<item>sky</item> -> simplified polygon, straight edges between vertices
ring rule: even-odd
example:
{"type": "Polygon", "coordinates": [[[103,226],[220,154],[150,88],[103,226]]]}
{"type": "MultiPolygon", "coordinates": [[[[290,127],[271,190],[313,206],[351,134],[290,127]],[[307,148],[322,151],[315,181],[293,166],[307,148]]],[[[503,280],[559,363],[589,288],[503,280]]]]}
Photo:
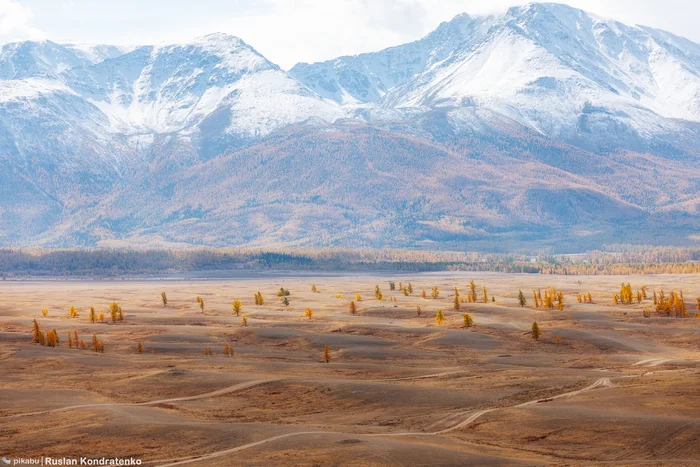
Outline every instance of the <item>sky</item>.
{"type": "MultiPolygon", "coordinates": [[[[155,44],[165,42],[183,42],[212,32],[222,32],[237,35],[272,61],[287,69],[299,61],[311,62],[376,50],[418,39],[458,14],[464,12],[477,15],[502,12],[511,6],[527,3],[527,1],[499,0],[204,0],[195,1],[175,0],[0,0],[0,43],[22,40],[50,39],[57,42],[104,43],[123,45],[155,44]]],[[[576,7],[629,24],[641,24],[667,30],[700,43],[700,29],[696,26],[700,14],[700,1],[690,0],[560,0],[576,7]]]]}

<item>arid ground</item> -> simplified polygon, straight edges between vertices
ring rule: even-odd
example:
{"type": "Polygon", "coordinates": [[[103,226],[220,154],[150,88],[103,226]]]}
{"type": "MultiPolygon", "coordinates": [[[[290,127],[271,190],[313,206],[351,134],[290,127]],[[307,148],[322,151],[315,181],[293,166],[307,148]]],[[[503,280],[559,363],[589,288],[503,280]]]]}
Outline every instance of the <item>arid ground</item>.
{"type": "Polygon", "coordinates": [[[0,457],[136,457],[146,465],[228,466],[233,465],[695,465],[700,464],[700,320],[642,315],[652,305],[652,290],[682,291],[692,317],[700,290],[699,276],[562,276],[471,273],[389,274],[256,274],[248,278],[224,280],[76,281],[5,281],[0,284],[0,457]],[[532,290],[552,286],[565,292],[565,310],[533,309],[532,290]],[[496,302],[463,304],[454,312],[454,286],[464,298],[473,278],[481,299],[483,285],[496,302]],[[635,291],[646,284],[648,296],[641,304],[615,305],[611,299],[629,281],[635,291]],[[60,339],[57,348],[32,343],[33,318],[46,331],[55,329],[60,339]],[[68,333],[76,332],[90,347],[93,334],[105,344],[104,353],[68,347],[68,333]],[[109,324],[111,302],[123,307],[123,321],[109,324]],[[412,295],[390,290],[389,280],[413,285],[412,295]],[[105,322],[89,322],[90,306],[105,314],[105,322]],[[275,294],[282,287],[290,291],[288,307],[275,294]],[[576,295],[591,292],[594,303],[578,303],[576,295]],[[463,312],[472,315],[475,327],[463,328],[463,312]],[[242,300],[241,317],[232,313],[232,301],[242,300]],[[533,340],[530,330],[536,320],[543,334],[533,340]],[[528,302],[524,308],[518,304],[518,290],[522,290],[528,302]],[[439,326],[435,318],[438,309],[443,310],[446,321],[439,326]],[[385,301],[374,298],[375,284],[379,285],[385,301]],[[265,304],[254,305],[255,292],[260,291],[265,304]],[[359,293],[356,316],[348,309],[359,293]],[[439,298],[430,298],[432,286],[440,286],[439,298]],[[324,346],[328,346],[331,362],[324,362],[324,346]],[[226,343],[232,348],[233,356],[223,354],[226,343]],[[164,307],[160,293],[166,291],[168,304],[164,307]],[[68,317],[72,305],[80,316],[68,317]],[[203,312],[195,299],[204,300],[203,312]]]}

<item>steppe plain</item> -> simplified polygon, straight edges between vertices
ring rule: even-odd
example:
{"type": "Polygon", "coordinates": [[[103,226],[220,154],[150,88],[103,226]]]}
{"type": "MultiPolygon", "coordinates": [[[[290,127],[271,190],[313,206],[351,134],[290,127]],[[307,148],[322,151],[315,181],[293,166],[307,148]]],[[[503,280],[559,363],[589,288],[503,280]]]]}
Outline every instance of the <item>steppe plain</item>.
{"type": "Polygon", "coordinates": [[[440,273],[253,273],[229,279],[105,280],[9,280],[0,282],[0,455],[10,457],[135,457],[147,465],[229,466],[308,465],[700,465],[700,320],[642,315],[652,305],[651,298],[631,305],[614,305],[611,299],[623,282],[653,290],[682,290],[692,317],[700,290],[699,276],[565,276],[444,272],[440,273]],[[532,309],[532,291],[552,286],[565,292],[565,310],[532,309]],[[460,311],[453,311],[454,287],[465,297],[470,279],[476,282],[481,298],[483,285],[496,302],[460,304],[460,311]],[[124,320],[115,324],[88,321],[90,306],[106,313],[112,301],[123,307],[124,320]],[[55,329],[61,341],[55,348],[32,343],[33,318],[46,330],[55,329]],[[67,334],[74,331],[89,344],[93,334],[105,343],[105,353],[68,347],[67,334]],[[413,284],[412,296],[390,290],[389,281],[413,284]],[[275,294],[282,287],[290,291],[288,307],[275,294]],[[594,303],[578,303],[576,295],[591,292],[594,303]],[[242,316],[232,314],[232,300],[242,300],[242,316]],[[543,334],[535,341],[529,331],[536,320],[543,334]],[[473,316],[475,327],[463,328],[463,312],[473,316]],[[519,289],[529,301],[524,308],[517,303],[519,289]],[[440,308],[447,319],[439,326],[434,316],[440,308]],[[356,316],[349,313],[349,304],[358,295],[356,316]],[[253,297],[260,290],[265,304],[256,307],[253,297]],[[375,284],[379,285],[385,301],[374,298],[375,284]],[[441,288],[438,299],[429,297],[433,285],[441,288]],[[329,347],[331,362],[324,362],[324,345],[329,347]],[[69,307],[75,306],[80,316],[69,318],[69,307]],[[233,356],[223,354],[226,343],[233,349],[233,356]],[[163,290],[168,295],[167,307],[160,301],[163,290]],[[195,299],[204,299],[203,312],[195,299]]]}

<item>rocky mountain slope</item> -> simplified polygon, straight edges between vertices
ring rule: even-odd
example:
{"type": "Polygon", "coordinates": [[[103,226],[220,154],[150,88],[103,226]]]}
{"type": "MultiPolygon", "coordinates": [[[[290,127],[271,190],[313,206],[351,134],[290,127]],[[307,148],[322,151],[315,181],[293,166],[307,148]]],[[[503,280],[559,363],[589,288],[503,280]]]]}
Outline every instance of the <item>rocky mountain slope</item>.
{"type": "Polygon", "coordinates": [[[612,242],[688,243],[697,238],[700,179],[700,46],[670,33],[601,18],[558,4],[531,4],[488,17],[458,16],[419,41],[379,51],[312,64],[298,64],[286,73],[238,38],[218,33],[184,43],[130,48],[57,44],[49,41],[6,44],[0,51],[0,243],[7,245],[289,245],[384,246],[513,249],[525,247],[555,247],[572,251],[612,242]]]}

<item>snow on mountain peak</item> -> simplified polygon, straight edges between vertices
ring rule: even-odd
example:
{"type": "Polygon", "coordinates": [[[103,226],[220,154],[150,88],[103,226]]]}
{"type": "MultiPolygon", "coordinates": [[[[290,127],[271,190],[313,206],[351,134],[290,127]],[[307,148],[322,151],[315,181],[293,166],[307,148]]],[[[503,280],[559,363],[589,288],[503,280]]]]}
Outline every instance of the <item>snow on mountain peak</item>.
{"type": "Polygon", "coordinates": [[[673,123],[664,119],[679,119],[700,122],[700,45],[665,32],[639,26],[629,26],[614,20],[593,15],[567,5],[552,3],[532,3],[510,8],[504,13],[487,16],[458,15],[418,41],[379,51],[312,64],[298,64],[289,73],[325,98],[343,105],[379,106],[386,109],[409,108],[459,107],[465,102],[493,110],[549,136],[575,139],[599,124],[609,129],[619,123],[641,134],[668,130],[673,123]]]}
{"type": "Polygon", "coordinates": [[[552,137],[577,138],[584,133],[622,125],[642,134],[673,127],[673,118],[700,122],[700,45],[665,32],[639,26],[630,26],[557,3],[530,3],[492,16],[457,15],[420,40],[378,51],[311,64],[298,64],[286,73],[237,36],[217,32],[188,41],[130,48],[102,45],[58,44],[48,41],[7,44],[0,49],[0,79],[11,80],[35,79],[29,86],[4,86],[16,97],[28,98],[33,89],[38,96],[74,94],[99,110],[109,125],[104,131],[120,136],[178,134],[187,138],[210,138],[212,130],[220,141],[228,141],[228,135],[253,139],[291,123],[317,119],[329,122],[352,114],[367,119],[470,105],[490,110],[552,137]]]}

